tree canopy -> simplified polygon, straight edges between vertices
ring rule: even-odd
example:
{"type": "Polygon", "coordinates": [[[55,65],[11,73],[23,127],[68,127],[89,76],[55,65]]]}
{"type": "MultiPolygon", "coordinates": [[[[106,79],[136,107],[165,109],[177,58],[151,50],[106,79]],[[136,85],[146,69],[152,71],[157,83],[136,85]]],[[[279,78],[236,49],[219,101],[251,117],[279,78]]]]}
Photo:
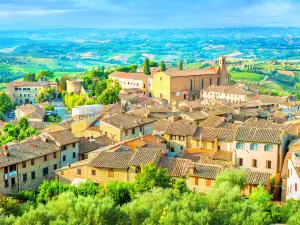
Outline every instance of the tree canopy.
{"type": "Polygon", "coordinates": [[[24,81],[35,82],[36,80],[36,74],[34,73],[26,73],[23,78],[24,81]]]}
{"type": "Polygon", "coordinates": [[[0,113],[1,111],[4,115],[5,114],[9,112],[13,109],[13,104],[10,97],[5,93],[4,92],[0,92],[0,113]]]}
{"type": "Polygon", "coordinates": [[[36,73],[36,78],[35,78],[36,80],[47,81],[53,79],[55,77],[53,72],[47,71],[48,70],[44,70],[40,71],[37,75],[36,73]]]}
{"type": "Polygon", "coordinates": [[[165,71],[166,70],[166,66],[164,61],[161,61],[160,70],[161,71],[165,71]]]}
{"type": "Polygon", "coordinates": [[[147,57],[144,61],[143,66],[143,74],[147,75],[151,75],[150,67],[149,63],[149,59],[147,57]]]}
{"type": "Polygon", "coordinates": [[[181,59],[178,64],[178,70],[183,70],[183,61],[181,59]]]}
{"type": "Polygon", "coordinates": [[[50,87],[48,88],[42,88],[38,90],[38,95],[37,93],[36,99],[35,97],[37,103],[40,103],[53,100],[55,97],[56,93],[54,89],[50,87]]]}
{"type": "Polygon", "coordinates": [[[67,80],[71,79],[70,78],[69,76],[65,75],[63,75],[59,80],[58,84],[59,88],[59,91],[66,91],[67,89],[67,80]]]}

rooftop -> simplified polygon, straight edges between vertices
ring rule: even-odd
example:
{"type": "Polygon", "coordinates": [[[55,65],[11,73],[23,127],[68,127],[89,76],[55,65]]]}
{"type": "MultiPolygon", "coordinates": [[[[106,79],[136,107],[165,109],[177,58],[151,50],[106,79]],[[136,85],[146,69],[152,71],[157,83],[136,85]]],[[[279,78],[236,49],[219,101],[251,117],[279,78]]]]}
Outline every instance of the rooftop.
{"type": "Polygon", "coordinates": [[[55,143],[57,143],[59,147],[66,145],[75,143],[79,142],[79,140],[71,131],[67,130],[62,130],[58,131],[54,131],[45,133],[48,137],[52,139],[55,143]]]}
{"type": "MultiPolygon", "coordinates": [[[[170,77],[174,77],[191,76],[204,75],[213,74],[217,74],[219,70],[219,67],[215,67],[217,68],[210,68],[198,69],[180,70],[167,70],[162,73],[164,73],[170,77]]],[[[155,77],[155,74],[154,75],[155,77]]]]}
{"type": "Polygon", "coordinates": [[[134,153],[132,152],[100,152],[97,157],[91,161],[90,166],[96,167],[99,168],[109,168],[122,169],[126,169],[129,167],[129,163],[134,153]]]}
{"type": "Polygon", "coordinates": [[[187,159],[175,158],[161,157],[159,164],[158,163],[159,167],[168,169],[168,172],[170,176],[175,177],[184,177],[187,175],[191,161],[187,159]]]}

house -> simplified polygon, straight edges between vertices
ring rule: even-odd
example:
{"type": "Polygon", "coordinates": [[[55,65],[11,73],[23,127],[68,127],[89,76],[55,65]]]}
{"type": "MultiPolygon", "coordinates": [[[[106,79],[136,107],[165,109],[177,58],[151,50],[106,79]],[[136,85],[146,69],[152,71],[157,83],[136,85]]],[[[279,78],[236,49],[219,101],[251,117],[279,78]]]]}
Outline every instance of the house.
{"type": "Polygon", "coordinates": [[[4,194],[11,194],[19,191],[32,190],[37,189],[44,179],[51,179],[55,177],[54,171],[61,167],[60,152],[60,148],[56,146],[54,142],[48,141],[47,139],[39,137],[34,137],[33,139],[29,139],[17,144],[11,144],[4,146],[0,149],[0,175],[3,179],[0,185],[0,192],[4,194]]]}
{"type": "Polygon", "coordinates": [[[43,122],[46,114],[46,110],[45,109],[41,107],[28,104],[24,104],[26,105],[18,106],[16,107],[15,114],[16,116],[16,120],[18,120],[22,117],[27,117],[29,121],[39,122],[43,122]]]}
{"type": "Polygon", "coordinates": [[[202,90],[201,94],[201,98],[208,99],[225,99],[231,103],[238,103],[245,102],[251,94],[251,92],[247,91],[246,92],[243,88],[234,86],[218,86],[212,85],[206,89],[202,90]]]}
{"type": "Polygon", "coordinates": [[[288,166],[286,190],[286,200],[290,199],[299,200],[300,200],[300,192],[299,188],[300,184],[300,152],[292,152],[292,156],[291,159],[288,160],[288,166]]]}
{"type": "Polygon", "coordinates": [[[270,194],[270,178],[271,174],[266,172],[260,172],[256,171],[246,170],[246,185],[241,195],[248,196],[252,193],[252,191],[256,189],[259,184],[263,185],[270,194]]]}
{"type": "Polygon", "coordinates": [[[103,110],[103,105],[99,104],[93,104],[95,105],[90,105],[78,106],[74,108],[72,108],[72,117],[79,116],[92,117],[96,115],[102,110],[103,110]]]}
{"type": "Polygon", "coordinates": [[[127,140],[144,135],[151,134],[153,133],[153,124],[156,120],[157,119],[149,118],[141,118],[125,114],[126,113],[118,113],[120,114],[113,115],[104,119],[100,119],[100,130],[101,134],[106,136],[112,139],[117,142],[121,142],[122,141],[127,140]]]}
{"type": "Polygon", "coordinates": [[[219,62],[219,67],[211,68],[200,69],[190,70],[169,70],[163,71],[153,74],[153,97],[166,99],[168,102],[177,101],[190,100],[194,100],[200,98],[201,91],[207,88],[212,85],[221,86],[228,86],[230,83],[230,76],[227,71],[226,64],[226,57],[220,57],[219,62]]]}
{"type": "Polygon", "coordinates": [[[208,116],[205,112],[201,111],[197,111],[193,112],[189,112],[181,114],[181,116],[183,119],[192,121],[196,124],[198,125],[202,122],[204,122],[204,120],[208,119],[209,115],[208,116]]]}
{"type": "MultiPolygon", "coordinates": [[[[43,131],[51,126],[53,124],[50,122],[45,122],[33,121],[29,121],[29,127],[36,129],[38,131],[43,131]]],[[[16,120],[12,120],[9,122],[15,125],[18,125],[18,121],[16,120]]]]}
{"type": "Polygon", "coordinates": [[[68,130],[62,130],[60,131],[54,131],[42,133],[41,135],[48,139],[49,139],[54,142],[57,147],[60,148],[61,152],[60,157],[61,155],[61,167],[63,167],[70,163],[78,162],[79,158],[79,140],[73,133],[68,130]]]}
{"type": "Polygon", "coordinates": [[[6,92],[11,98],[14,103],[21,104],[30,104],[34,102],[36,97],[38,93],[38,90],[44,88],[53,88],[57,94],[57,88],[58,86],[56,82],[40,81],[36,82],[18,81],[13,81],[15,82],[11,82],[6,85],[6,92]]]}

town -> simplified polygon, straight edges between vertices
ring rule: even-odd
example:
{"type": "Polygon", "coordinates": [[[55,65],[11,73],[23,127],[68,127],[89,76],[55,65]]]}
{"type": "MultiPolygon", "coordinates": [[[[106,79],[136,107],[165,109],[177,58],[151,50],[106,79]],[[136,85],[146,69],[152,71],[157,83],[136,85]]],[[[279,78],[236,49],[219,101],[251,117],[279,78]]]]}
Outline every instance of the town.
{"type": "MultiPolygon", "coordinates": [[[[151,67],[147,58],[141,68],[134,68],[136,72],[113,71],[108,74],[106,88],[100,96],[110,88],[109,93],[98,101],[90,92],[98,89],[88,88],[84,83],[95,86],[103,82],[93,75],[89,80],[63,77],[57,82],[47,81],[47,72],[43,72],[43,80],[28,81],[33,79],[24,77],[24,81],[14,81],[7,84],[6,94],[2,93],[2,104],[6,95],[11,101],[10,105],[18,105],[13,113],[6,109],[1,124],[0,176],[4,179],[0,183],[0,192],[4,195],[15,195],[19,193],[38,190],[46,182],[57,182],[61,185],[76,186],[90,182],[101,187],[109,186],[113,182],[132,183],[147,168],[163,169],[170,178],[171,186],[183,181],[188,190],[195,193],[208,193],[212,190],[219,175],[233,171],[245,173],[245,183],[240,194],[246,199],[262,186],[276,202],[284,202],[290,199],[300,200],[300,112],[300,102],[292,95],[282,97],[262,94],[259,90],[241,83],[231,84],[231,77],[226,65],[226,57],[220,57],[215,67],[199,69],[184,69],[181,60],[176,68],[167,68],[165,63],[151,67]],[[67,117],[62,117],[52,104],[57,103],[58,98],[63,98],[63,102],[72,113],[67,117]],[[82,97],[89,104],[69,104],[73,96],[82,97]],[[117,94],[112,90],[117,87],[117,94]]],[[[103,68],[100,74],[106,73],[103,68]]]]}

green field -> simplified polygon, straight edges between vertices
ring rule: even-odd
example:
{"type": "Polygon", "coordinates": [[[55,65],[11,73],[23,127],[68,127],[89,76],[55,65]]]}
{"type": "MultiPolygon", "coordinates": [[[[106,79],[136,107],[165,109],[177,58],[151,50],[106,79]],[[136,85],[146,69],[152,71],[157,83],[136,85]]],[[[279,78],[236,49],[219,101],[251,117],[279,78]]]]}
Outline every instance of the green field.
{"type": "Polygon", "coordinates": [[[284,95],[288,95],[295,92],[295,89],[288,85],[283,83],[272,80],[267,80],[269,81],[264,81],[261,85],[262,88],[265,89],[277,91],[281,94],[284,95]]]}
{"type": "Polygon", "coordinates": [[[230,73],[233,80],[238,81],[243,81],[258,82],[264,79],[264,76],[260,74],[253,73],[247,72],[232,72],[230,73]]]}

